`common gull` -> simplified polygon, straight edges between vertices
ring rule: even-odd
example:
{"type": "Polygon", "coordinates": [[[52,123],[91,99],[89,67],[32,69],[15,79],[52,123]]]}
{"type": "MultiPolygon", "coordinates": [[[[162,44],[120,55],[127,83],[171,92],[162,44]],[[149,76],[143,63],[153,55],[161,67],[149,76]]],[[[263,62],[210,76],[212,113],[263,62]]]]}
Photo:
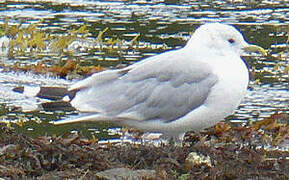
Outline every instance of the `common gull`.
{"type": "Polygon", "coordinates": [[[174,139],[175,142],[181,142],[185,132],[190,131],[197,131],[212,126],[234,112],[245,95],[247,88],[249,79],[249,75],[247,67],[241,56],[245,51],[257,51],[266,56],[266,51],[262,48],[258,46],[249,44],[245,41],[243,35],[233,26],[220,23],[207,23],[197,28],[188,42],[183,48],[162,53],[158,55],[150,57],[122,69],[107,70],[95,74],[74,84],[69,88],[71,105],[82,113],[75,118],[69,118],[55,122],[56,125],[71,123],[94,121],[108,121],[118,123],[122,125],[136,128],[151,132],[159,132],[174,139]]]}

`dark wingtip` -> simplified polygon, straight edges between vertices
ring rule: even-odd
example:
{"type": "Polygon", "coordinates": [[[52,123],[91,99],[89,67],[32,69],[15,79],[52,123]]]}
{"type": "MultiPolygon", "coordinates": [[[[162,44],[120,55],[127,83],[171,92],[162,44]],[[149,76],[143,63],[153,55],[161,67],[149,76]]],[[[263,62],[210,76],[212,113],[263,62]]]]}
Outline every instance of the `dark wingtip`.
{"type": "MultiPolygon", "coordinates": [[[[67,88],[59,87],[38,87],[39,89],[33,96],[46,99],[52,100],[54,102],[51,102],[41,103],[41,107],[40,105],[39,108],[44,110],[47,111],[64,110],[62,111],[75,111],[76,109],[71,106],[70,101],[75,97],[76,93],[79,90],[68,91],[68,89],[67,88]],[[65,101],[62,99],[66,96],[70,97],[69,98],[69,101],[65,101]]],[[[26,90],[24,86],[19,86],[21,87],[16,87],[12,89],[14,92],[21,93],[25,94],[25,93],[29,94],[30,93],[25,91],[28,89],[29,92],[29,89],[28,87],[26,90]]]]}
{"type": "MultiPolygon", "coordinates": [[[[35,93],[35,95],[36,97],[48,99],[53,100],[58,100],[62,99],[65,95],[69,94],[67,88],[59,87],[40,87],[39,91],[35,93]]],[[[14,92],[23,93],[25,94],[27,92],[25,92],[26,90],[24,86],[20,86],[22,87],[16,87],[12,89],[14,92]]]]}
{"type": "Polygon", "coordinates": [[[76,95],[76,93],[80,90],[71,90],[73,91],[68,91],[67,96],[68,94],[69,100],[70,101],[72,101],[76,95]]]}
{"type": "Polygon", "coordinates": [[[57,87],[41,87],[41,88],[38,94],[37,93],[37,97],[49,99],[54,100],[59,100],[63,98],[64,96],[68,94],[68,92],[67,88],[57,87]]]}
{"type": "Polygon", "coordinates": [[[22,86],[20,87],[16,87],[12,89],[14,92],[23,93],[24,91],[24,87],[22,86]]]}
{"type": "Polygon", "coordinates": [[[76,109],[71,106],[70,102],[60,101],[53,101],[55,102],[50,102],[42,103],[41,105],[44,111],[53,111],[57,110],[60,111],[58,110],[67,111],[75,111],[76,109]]]}

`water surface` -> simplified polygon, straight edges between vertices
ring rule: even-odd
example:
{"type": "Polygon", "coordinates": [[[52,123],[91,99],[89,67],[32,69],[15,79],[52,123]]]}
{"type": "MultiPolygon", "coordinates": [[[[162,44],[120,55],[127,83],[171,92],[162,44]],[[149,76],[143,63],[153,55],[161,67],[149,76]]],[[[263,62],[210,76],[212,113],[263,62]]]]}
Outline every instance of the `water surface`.
{"type": "MultiPolygon", "coordinates": [[[[116,66],[126,66],[142,59],[171,49],[183,47],[193,31],[201,24],[205,22],[222,22],[234,25],[240,29],[249,42],[260,45],[267,50],[270,56],[264,57],[257,54],[252,54],[244,57],[253,72],[252,80],[246,97],[234,115],[229,117],[229,120],[240,123],[262,119],[278,112],[289,113],[289,95],[288,90],[289,84],[288,69],[288,52],[287,41],[288,37],[289,5],[287,1],[265,1],[261,3],[253,1],[242,3],[235,1],[207,1],[203,2],[195,1],[95,1],[20,1],[10,1],[0,2],[0,24],[5,24],[5,19],[9,18],[9,26],[18,25],[24,28],[32,24],[37,24],[37,30],[53,36],[66,36],[73,30],[86,25],[88,32],[85,37],[75,39],[66,50],[73,52],[69,54],[63,54],[53,51],[51,47],[46,47],[44,51],[34,53],[30,51],[10,57],[6,49],[2,48],[0,55],[0,62],[5,66],[17,63],[21,65],[42,63],[52,65],[69,60],[76,60],[84,66],[99,66],[109,68],[116,68],[116,66]],[[104,31],[102,41],[114,40],[116,43],[109,47],[102,48],[100,42],[96,40],[100,31],[104,31]],[[129,44],[135,36],[138,36],[136,44],[129,44]]],[[[115,126],[105,123],[95,123],[60,126],[54,126],[48,123],[66,116],[74,112],[55,111],[51,112],[21,112],[19,107],[32,108],[46,100],[29,97],[13,92],[12,88],[22,85],[39,86],[55,86],[66,87],[81,77],[72,76],[69,80],[30,73],[7,72],[0,68],[0,115],[3,122],[13,122],[12,127],[18,131],[33,136],[49,134],[63,134],[67,132],[80,132],[85,135],[97,134],[101,138],[106,138],[110,135],[119,133],[115,126]]]]}

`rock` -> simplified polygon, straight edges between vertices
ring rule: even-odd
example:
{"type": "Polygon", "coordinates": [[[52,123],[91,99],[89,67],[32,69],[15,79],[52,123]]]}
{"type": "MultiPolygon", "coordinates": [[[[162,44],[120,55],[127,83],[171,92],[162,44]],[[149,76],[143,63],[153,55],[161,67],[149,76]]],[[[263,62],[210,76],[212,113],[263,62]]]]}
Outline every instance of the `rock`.
{"type": "Polygon", "coordinates": [[[199,154],[195,152],[191,152],[187,157],[185,161],[186,165],[186,167],[200,166],[204,166],[204,165],[208,167],[212,167],[211,160],[212,159],[208,156],[204,156],[206,155],[199,154]]]}
{"type": "Polygon", "coordinates": [[[16,152],[19,147],[17,145],[11,144],[7,144],[9,145],[6,145],[0,148],[0,156],[4,155],[5,154],[9,154],[9,155],[14,157],[16,152]]]}
{"type": "Polygon", "coordinates": [[[151,179],[155,179],[156,175],[156,171],[154,170],[134,170],[127,168],[114,168],[116,169],[111,169],[99,172],[96,175],[97,178],[107,180],[124,180],[122,179],[131,180],[140,180],[144,179],[148,180],[151,179]]]}

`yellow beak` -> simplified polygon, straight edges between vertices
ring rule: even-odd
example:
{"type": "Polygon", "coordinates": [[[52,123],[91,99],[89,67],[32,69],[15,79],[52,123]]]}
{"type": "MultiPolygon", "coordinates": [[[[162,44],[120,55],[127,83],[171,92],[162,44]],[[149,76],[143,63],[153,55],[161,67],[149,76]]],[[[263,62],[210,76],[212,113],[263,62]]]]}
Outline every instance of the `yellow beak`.
{"type": "Polygon", "coordinates": [[[248,45],[244,47],[245,50],[249,52],[258,52],[265,56],[267,56],[267,53],[262,47],[255,45],[248,44],[248,45]]]}

